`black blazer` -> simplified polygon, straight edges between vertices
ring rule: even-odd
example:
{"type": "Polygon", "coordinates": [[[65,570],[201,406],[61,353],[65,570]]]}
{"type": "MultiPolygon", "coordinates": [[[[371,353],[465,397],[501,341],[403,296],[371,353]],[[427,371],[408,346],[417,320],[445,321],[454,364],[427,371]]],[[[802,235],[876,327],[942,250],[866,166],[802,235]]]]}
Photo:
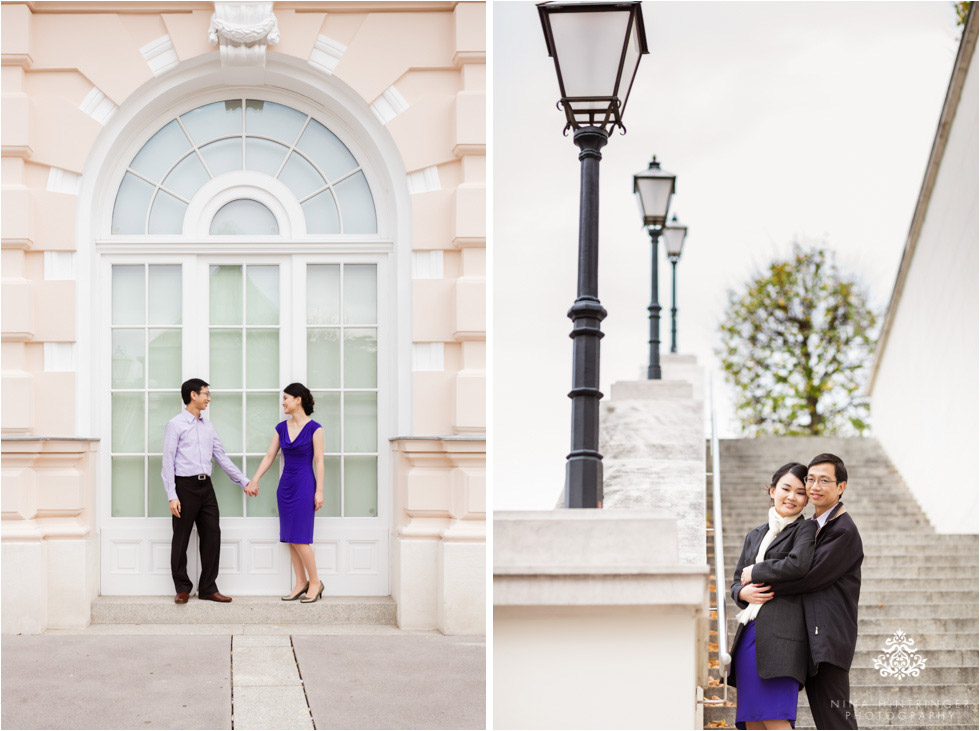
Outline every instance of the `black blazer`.
{"type": "Polygon", "coordinates": [[[807,628],[811,659],[814,664],[824,661],[849,671],[855,651],[858,627],[858,607],[863,557],[863,545],[857,527],[840,502],[832,510],[824,527],[817,532],[812,565],[809,572],[800,579],[790,580],[771,571],[764,564],[753,571],[753,579],[770,584],[776,597],[798,594],[802,599],[807,628]]]}
{"type": "MultiPolygon", "coordinates": [[[[792,677],[802,686],[811,670],[807,642],[807,632],[801,597],[785,592],[763,604],[755,621],[755,640],[757,672],[761,678],[792,677]]],[[[745,566],[753,564],[752,575],[753,583],[768,583],[773,579],[762,580],[758,574],[763,573],[768,577],[778,576],[788,581],[805,576],[811,565],[817,524],[802,517],[785,527],[767,548],[764,562],[754,563],[759,549],[769,528],[768,523],[754,529],[747,534],[735,571],[730,593],[736,605],[743,609],[750,606],[738,596],[742,588],[741,575],[745,566]]],[[[728,677],[728,684],[737,686],[733,651],[733,660],[728,677]]],[[[745,625],[739,624],[732,642],[732,651],[736,647],[745,625]]]]}

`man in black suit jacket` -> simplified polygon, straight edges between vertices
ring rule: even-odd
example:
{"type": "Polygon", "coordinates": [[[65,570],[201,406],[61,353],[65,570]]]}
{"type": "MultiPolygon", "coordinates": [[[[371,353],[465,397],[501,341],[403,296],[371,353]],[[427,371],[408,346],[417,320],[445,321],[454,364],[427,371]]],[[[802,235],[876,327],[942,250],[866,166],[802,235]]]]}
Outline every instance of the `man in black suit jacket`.
{"type": "Polygon", "coordinates": [[[815,509],[814,520],[818,523],[812,567],[805,577],[794,581],[779,582],[767,574],[765,562],[753,567],[752,582],[770,585],[775,595],[801,594],[807,626],[811,660],[816,666],[816,673],[808,678],[805,687],[814,722],[818,729],[858,729],[855,711],[849,699],[849,670],[855,652],[858,625],[857,617],[861,578],[860,570],[864,555],[859,531],[840,499],[846,487],[847,472],[841,458],[825,452],[814,458],[809,465],[806,486],[808,496],[815,509]]]}

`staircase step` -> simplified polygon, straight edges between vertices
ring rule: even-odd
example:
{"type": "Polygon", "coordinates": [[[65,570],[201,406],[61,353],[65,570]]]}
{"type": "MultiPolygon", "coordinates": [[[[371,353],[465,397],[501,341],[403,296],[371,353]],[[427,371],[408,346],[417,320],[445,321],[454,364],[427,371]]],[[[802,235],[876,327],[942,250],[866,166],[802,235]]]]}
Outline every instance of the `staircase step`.
{"type": "Polygon", "coordinates": [[[100,596],[92,602],[92,624],[254,624],[277,625],[305,624],[332,625],[396,625],[396,606],[391,597],[325,597],[314,603],[285,602],[276,597],[235,596],[231,603],[218,603],[191,597],[186,605],[175,605],[172,596],[100,596]]]}
{"type": "MultiPolygon", "coordinates": [[[[859,728],[866,731],[881,729],[897,730],[902,729],[970,729],[977,730],[980,710],[977,703],[943,705],[936,701],[920,706],[906,702],[900,702],[878,705],[856,703],[852,688],[851,700],[854,704],[859,728]]],[[[734,728],[736,707],[705,705],[704,710],[705,726],[715,721],[725,721],[728,728],[734,728]]],[[[800,696],[796,729],[815,729],[804,691],[800,696]]],[[[717,690],[720,698],[720,689],[707,688],[706,696],[717,690]]]]}
{"type": "MultiPolygon", "coordinates": [[[[858,636],[866,633],[877,634],[893,634],[900,629],[908,635],[916,636],[921,634],[943,632],[962,633],[977,632],[980,625],[976,617],[968,618],[913,618],[898,616],[891,616],[871,618],[866,618],[862,616],[859,608],[858,627],[858,636]]],[[[729,637],[733,637],[737,623],[733,616],[728,622],[729,637]]]]}
{"type": "MultiPolygon", "coordinates": [[[[976,665],[970,666],[964,666],[957,660],[952,664],[943,665],[938,663],[935,654],[923,654],[926,666],[916,678],[916,682],[935,684],[959,684],[976,685],[980,679],[980,669],[976,665]]],[[[862,664],[852,664],[849,674],[851,685],[873,685],[880,680],[883,684],[901,682],[881,676],[880,671],[874,667],[873,663],[876,656],[869,655],[870,662],[862,664]]],[[[711,677],[722,678],[718,668],[713,668],[710,673],[711,677]]]]}

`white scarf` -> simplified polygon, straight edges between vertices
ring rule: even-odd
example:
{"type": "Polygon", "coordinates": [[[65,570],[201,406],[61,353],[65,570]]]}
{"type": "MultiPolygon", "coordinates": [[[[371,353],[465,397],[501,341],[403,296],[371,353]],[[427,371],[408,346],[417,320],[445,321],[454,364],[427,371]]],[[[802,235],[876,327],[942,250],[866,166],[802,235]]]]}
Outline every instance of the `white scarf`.
{"type": "MultiPolygon", "coordinates": [[[[769,511],[769,528],[760,545],[755,561],[757,563],[765,560],[765,554],[768,548],[778,534],[788,525],[802,516],[802,511],[793,516],[785,517],[779,515],[774,505],[769,511]]],[[[750,603],[747,608],[740,611],[736,616],[737,621],[744,625],[756,618],[763,605],[750,603]]]]}

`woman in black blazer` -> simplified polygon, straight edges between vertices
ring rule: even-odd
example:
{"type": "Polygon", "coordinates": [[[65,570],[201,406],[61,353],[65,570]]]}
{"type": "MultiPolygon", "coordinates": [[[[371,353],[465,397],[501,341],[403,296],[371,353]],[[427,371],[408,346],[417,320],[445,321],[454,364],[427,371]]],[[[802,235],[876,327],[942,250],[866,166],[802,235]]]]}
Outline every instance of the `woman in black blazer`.
{"type": "Polygon", "coordinates": [[[752,565],[762,560],[780,581],[801,578],[809,571],[813,556],[817,522],[803,518],[802,511],[808,501],[804,483],[807,473],[806,466],[795,462],[784,465],[774,474],[769,487],[770,502],[769,521],[748,533],[734,573],[730,596],[742,610],[737,616],[739,623],[732,645],[732,661],[727,683],[738,688],[737,700],[736,727],[742,729],[789,729],[795,727],[798,695],[806,680],[810,667],[806,628],[800,595],[773,596],[769,586],[751,582],[752,565]]]}

